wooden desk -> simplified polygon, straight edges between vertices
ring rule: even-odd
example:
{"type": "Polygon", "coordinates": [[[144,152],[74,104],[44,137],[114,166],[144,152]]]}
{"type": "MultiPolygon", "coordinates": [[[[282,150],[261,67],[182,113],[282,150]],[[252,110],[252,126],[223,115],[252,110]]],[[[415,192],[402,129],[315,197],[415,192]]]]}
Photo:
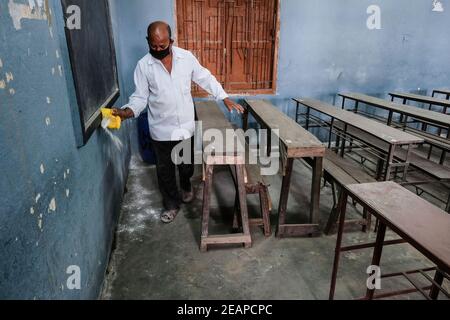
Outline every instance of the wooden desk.
{"type": "MultiPolygon", "coordinates": [[[[343,98],[342,107],[344,110],[346,98],[347,99],[355,101],[355,112],[358,112],[359,103],[362,103],[389,111],[389,114],[387,122],[388,126],[392,124],[393,116],[396,113],[401,115],[400,122],[404,123],[402,125],[405,129],[408,122],[408,118],[414,119],[422,123],[423,125],[422,129],[426,129],[427,125],[433,126],[439,129],[438,132],[441,133],[442,129],[447,130],[446,140],[450,140],[450,115],[436,112],[424,109],[410,107],[410,106],[398,104],[393,102],[389,102],[385,100],[357,93],[348,93],[344,94],[338,94],[343,98]]],[[[445,163],[446,151],[444,148],[440,160],[440,164],[445,163]]]]}
{"type": "MultiPolygon", "coordinates": [[[[327,116],[331,117],[331,124],[329,140],[329,146],[331,146],[331,136],[337,120],[344,124],[342,128],[344,135],[350,134],[357,139],[361,139],[366,142],[370,142],[362,137],[358,137],[358,133],[352,135],[351,128],[354,128],[369,135],[374,138],[389,145],[388,152],[387,163],[385,173],[385,179],[389,181],[392,168],[397,167],[404,167],[404,179],[408,170],[410,151],[413,145],[423,143],[424,140],[408,133],[402,131],[345,110],[341,110],[331,105],[317,100],[302,98],[296,98],[297,106],[297,115],[300,105],[307,107],[307,115],[310,115],[311,109],[327,116]],[[397,163],[392,163],[396,154],[396,147],[407,146],[408,150],[406,153],[406,157],[403,162],[397,163]]],[[[345,141],[343,141],[341,148],[341,156],[344,156],[345,148],[345,141]]],[[[378,147],[377,143],[373,143],[373,147],[378,147]]],[[[378,172],[377,176],[381,176],[381,172],[378,172]]]]}
{"type": "Polygon", "coordinates": [[[277,237],[315,235],[319,234],[318,216],[319,212],[320,192],[320,188],[323,166],[323,158],[325,154],[325,147],[316,137],[300,126],[292,119],[283,113],[269,102],[264,100],[246,100],[247,112],[244,122],[244,128],[246,129],[248,125],[248,113],[252,114],[258,123],[264,128],[268,130],[279,130],[279,134],[281,153],[284,166],[284,175],[283,179],[278,212],[279,216],[277,232],[277,237]],[[310,224],[286,224],[286,212],[294,159],[313,158],[313,179],[311,193],[310,224]]]}
{"type": "Polygon", "coordinates": [[[357,113],[359,104],[362,103],[389,111],[388,125],[391,125],[393,116],[396,113],[404,116],[404,122],[407,122],[407,118],[409,117],[441,128],[450,130],[450,115],[444,115],[433,111],[417,108],[412,108],[408,106],[391,102],[378,98],[362,94],[354,93],[346,93],[338,95],[343,98],[342,109],[345,109],[345,103],[346,99],[355,101],[356,103],[355,110],[357,113]]]}
{"type": "MultiPolygon", "coordinates": [[[[438,287],[435,285],[442,285],[443,273],[450,274],[450,215],[394,182],[361,184],[345,186],[344,191],[341,195],[342,201],[340,220],[330,292],[330,299],[334,299],[334,294],[340,254],[343,251],[347,251],[375,247],[371,266],[380,266],[380,262],[383,246],[407,242],[435,264],[441,273],[437,272],[434,281],[437,283],[432,286],[429,297],[433,299],[437,298],[438,287]],[[376,242],[371,244],[362,244],[341,248],[347,200],[348,195],[372,213],[380,222],[376,242]],[[390,229],[400,236],[402,240],[385,241],[386,228],[390,229]]],[[[373,299],[375,290],[367,289],[366,299],[373,299]]],[[[417,287],[417,291],[424,292],[422,288],[417,287]]],[[[416,286],[412,280],[408,279],[410,281],[416,286]]]]}
{"type": "Polygon", "coordinates": [[[393,103],[396,98],[403,99],[403,104],[405,104],[405,106],[408,101],[411,101],[428,104],[430,105],[429,110],[431,110],[432,106],[438,106],[443,108],[443,113],[445,114],[447,113],[447,109],[450,108],[450,101],[448,100],[443,99],[439,99],[432,97],[414,94],[408,93],[403,93],[395,92],[389,94],[393,103]]]}
{"type": "Polygon", "coordinates": [[[450,100],[450,89],[435,89],[434,91],[433,89],[432,97],[434,97],[439,94],[441,95],[445,95],[447,100],[450,100]]]}
{"type": "Polygon", "coordinates": [[[202,131],[203,139],[203,151],[207,146],[215,151],[210,154],[208,154],[204,160],[204,183],[203,198],[202,221],[202,231],[200,248],[202,252],[206,252],[209,245],[220,244],[243,244],[246,248],[250,247],[252,242],[249,225],[248,212],[246,199],[245,178],[245,146],[241,145],[236,144],[232,141],[225,139],[227,130],[234,130],[231,124],[227,120],[217,104],[214,102],[196,102],[195,104],[197,119],[202,122],[203,130],[214,129],[220,131],[223,138],[222,142],[215,140],[212,144],[202,131]],[[223,165],[235,167],[235,171],[237,190],[243,231],[242,233],[227,235],[209,235],[210,200],[211,196],[214,167],[223,165]]]}

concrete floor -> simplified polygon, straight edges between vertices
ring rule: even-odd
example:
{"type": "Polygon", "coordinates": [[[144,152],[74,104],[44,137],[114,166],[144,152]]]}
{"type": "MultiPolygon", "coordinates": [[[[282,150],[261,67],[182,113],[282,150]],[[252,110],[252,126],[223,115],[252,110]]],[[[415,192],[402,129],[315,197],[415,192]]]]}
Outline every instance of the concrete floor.
{"type": "MultiPolygon", "coordinates": [[[[252,229],[253,246],[250,250],[241,247],[211,248],[208,253],[200,253],[199,248],[201,225],[201,200],[189,206],[184,206],[173,224],[165,225],[158,218],[162,210],[161,198],[157,186],[155,168],[145,165],[134,157],[132,164],[115,246],[105,282],[102,299],[223,299],[227,300],[248,299],[327,299],[336,239],[336,235],[314,238],[278,239],[274,237],[265,238],[259,228],[252,229]]],[[[342,254],[335,299],[352,299],[360,297],[365,293],[366,271],[371,261],[372,250],[362,250],[342,254]]],[[[219,170],[215,175],[211,233],[230,230],[234,199],[234,191],[228,170],[219,170]]],[[[291,220],[306,222],[308,214],[311,170],[297,160],[293,178],[288,211],[291,220]]],[[[386,247],[383,253],[382,273],[408,270],[431,265],[424,257],[408,244],[386,247]]],[[[281,181],[281,176],[268,177],[273,205],[272,225],[275,225],[281,181]]],[[[332,204],[331,189],[327,186],[322,190],[321,205],[321,224],[326,223],[332,204]]],[[[346,243],[357,244],[374,238],[374,232],[366,234],[356,230],[352,230],[345,235],[346,243]]],[[[401,278],[382,281],[382,289],[399,288],[409,288],[410,284],[401,278]]],[[[258,213],[257,198],[249,195],[250,214],[258,213]]],[[[421,299],[420,294],[398,297],[398,299],[421,299]]],[[[201,188],[197,177],[196,187],[197,195],[201,199],[201,188]]],[[[354,208],[350,205],[350,217],[356,214],[354,208]]],[[[390,233],[387,238],[394,238],[390,233]]]]}

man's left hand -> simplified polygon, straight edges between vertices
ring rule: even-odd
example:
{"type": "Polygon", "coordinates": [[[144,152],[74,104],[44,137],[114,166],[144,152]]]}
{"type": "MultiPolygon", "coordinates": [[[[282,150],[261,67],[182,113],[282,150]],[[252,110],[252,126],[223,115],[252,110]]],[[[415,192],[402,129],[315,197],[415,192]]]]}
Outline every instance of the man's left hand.
{"type": "Polygon", "coordinates": [[[224,103],[230,112],[234,112],[232,111],[235,110],[239,113],[242,114],[245,112],[245,109],[239,104],[235,102],[228,98],[227,97],[224,101],[224,103]]]}

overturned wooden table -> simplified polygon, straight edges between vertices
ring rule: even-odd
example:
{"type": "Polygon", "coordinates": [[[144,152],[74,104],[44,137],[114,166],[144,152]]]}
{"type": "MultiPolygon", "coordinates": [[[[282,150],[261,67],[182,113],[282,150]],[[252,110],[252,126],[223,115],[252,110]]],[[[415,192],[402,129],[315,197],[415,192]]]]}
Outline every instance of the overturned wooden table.
{"type": "Polygon", "coordinates": [[[296,122],[278,109],[269,102],[264,100],[245,100],[246,104],[246,116],[244,119],[244,129],[246,130],[248,126],[248,115],[252,114],[261,127],[268,130],[279,130],[280,148],[283,165],[283,177],[278,214],[279,214],[277,232],[277,237],[318,235],[320,232],[318,223],[320,195],[320,188],[323,166],[323,158],[325,154],[325,147],[316,137],[296,123],[296,122]],[[310,224],[286,224],[286,212],[294,160],[304,158],[313,158],[313,172],[311,192],[310,224]]]}
{"type": "Polygon", "coordinates": [[[450,269],[450,215],[394,182],[383,182],[344,186],[345,191],[341,195],[340,221],[335,254],[329,298],[334,298],[339,261],[341,252],[374,247],[372,266],[380,267],[383,245],[392,245],[402,243],[408,243],[420,252],[437,267],[390,274],[384,274],[381,278],[388,278],[396,276],[404,276],[415,288],[375,295],[375,289],[368,288],[364,299],[384,298],[418,291],[428,299],[437,299],[440,291],[450,298],[449,293],[442,289],[443,278],[449,279],[450,269]],[[347,201],[348,196],[357,201],[380,221],[376,242],[342,247],[342,243],[347,201]],[[430,286],[423,287],[415,282],[409,275],[419,273],[430,282],[430,286]],[[396,233],[402,239],[385,241],[385,236],[387,227],[396,233]],[[436,271],[434,279],[427,275],[426,271],[436,271]]]}

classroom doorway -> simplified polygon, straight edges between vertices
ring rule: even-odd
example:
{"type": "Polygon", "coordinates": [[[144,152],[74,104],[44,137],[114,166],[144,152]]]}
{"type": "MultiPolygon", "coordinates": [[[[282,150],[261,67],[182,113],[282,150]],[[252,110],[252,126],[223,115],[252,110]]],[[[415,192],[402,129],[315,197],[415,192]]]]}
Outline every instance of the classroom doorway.
{"type": "MultiPolygon", "coordinates": [[[[177,31],[177,42],[179,46],[192,52],[199,59],[200,63],[210,70],[222,84],[227,92],[233,94],[274,94],[276,90],[276,83],[279,35],[279,0],[176,0],[177,31]]],[[[193,94],[196,98],[208,95],[196,85],[193,85],[193,94]]]]}

